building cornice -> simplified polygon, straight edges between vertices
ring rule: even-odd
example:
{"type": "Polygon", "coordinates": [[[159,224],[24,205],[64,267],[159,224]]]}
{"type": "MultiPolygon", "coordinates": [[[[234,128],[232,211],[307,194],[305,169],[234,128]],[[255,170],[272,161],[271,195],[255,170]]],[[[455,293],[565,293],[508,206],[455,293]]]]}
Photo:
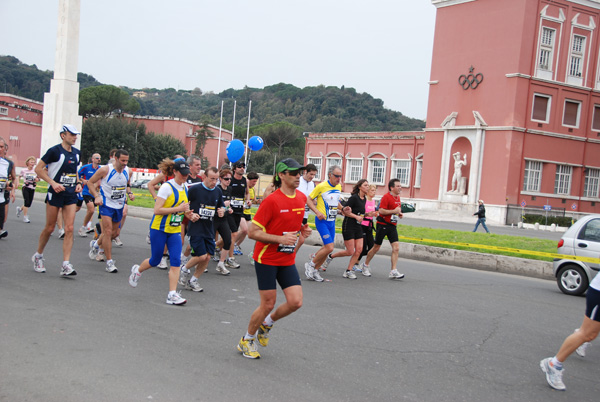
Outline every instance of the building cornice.
{"type": "Polygon", "coordinates": [[[600,9],[600,1],[598,0],[566,0],[569,2],[577,4],[586,6],[592,8],[596,9],[600,9]]]}
{"type": "Polygon", "coordinates": [[[583,167],[583,165],[581,164],[576,164],[564,162],[550,160],[546,160],[538,158],[534,158],[524,157],[525,162],[526,161],[530,161],[546,163],[551,164],[562,165],[576,167],[583,167]]]}
{"type": "Polygon", "coordinates": [[[427,132],[442,132],[446,130],[465,130],[482,129],[486,131],[512,131],[525,132],[526,128],[522,127],[510,126],[484,126],[468,125],[466,126],[440,127],[441,128],[429,128],[423,129],[427,132]]]}
{"type": "Polygon", "coordinates": [[[15,99],[22,100],[20,101],[25,101],[28,103],[33,103],[40,106],[43,106],[43,102],[40,102],[32,99],[26,98],[16,95],[8,93],[0,93],[0,97],[9,97],[15,99]]]}
{"type": "Polygon", "coordinates": [[[35,126],[42,127],[42,124],[31,122],[30,121],[13,118],[7,117],[0,117],[0,121],[10,121],[22,124],[25,124],[35,126]]]}
{"type": "Polygon", "coordinates": [[[545,193],[537,192],[521,191],[520,193],[521,195],[525,195],[539,197],[543,197],[557,199],[561,199],[578,200],[581,198],[577,196],[563,194],[545,193]]]}
{"type": "Polygon", "coordinates": [[[584,142],[589,139],[585,138],[587,137],[582,137],[576,136],[557,133],[538,130],[535,130],[529,129],[525,132],[532,134],[540,135],[558,138],[571,140],[576,141],[580,141],[584,142]]]}
{"type": "Polygon", "coordinates": [[[460,4],[465,3],[476,1],[477,0],[432,0],[432,4],[437,8],[439,8],[456,5],[460,4]]]}

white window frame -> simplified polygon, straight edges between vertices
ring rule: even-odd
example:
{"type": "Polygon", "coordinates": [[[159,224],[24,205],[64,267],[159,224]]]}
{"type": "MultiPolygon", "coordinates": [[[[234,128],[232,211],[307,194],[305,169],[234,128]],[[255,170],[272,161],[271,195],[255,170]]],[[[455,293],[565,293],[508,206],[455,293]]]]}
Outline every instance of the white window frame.
{"type": "Polygon", "coordinates": [[[423,159],[416,158],[416,169],[415,182],[414,187],[416,188],[420,188],[421,186],[422,173],[423,165],[423,159]]]}
{"type": "Polygon", "coordinates": [[[411,163],[411,159],[393,159],[392,162],[391,173],[390,178],[395,178],[399,179],[403,187],[410,187],[411,163]],[[400,174],[402,170],[406,172],[404,174],[400,174]],[[399,167],[400,164],[404,165],[406,166],[399,167]]]}
{"type": "Polygon", "coordinates": [[[530,192],[540,192],[542,179],[543,166],[543,162],[537,161],[526,160],[525,163],[524,179],[523,184],[523,191],[530,192]]]}
{"type": "Polygon", "coordinates": [[[0,107],[0,115],[6,115],[7,117],[8,113],[8,108],[4,107],[0,107]]]}
{"type": "Polygon", "coordinates": [[[345,178],[346,183],[356,183],[363,178],[363,173],[364,163],[363,158],[346,158],[346,180],[345,178]],[[358,162],[360,166],[353,165],[358,162]]]}
{"type": "Polygon", "coordinates": [[[544,123],[548,124],[549,123],[551,107],[552,100],[552,96],[544,94],[534,93],[534,97],[532,103],[531,117],[531,121],[537,122],[544,123]],[[540,97],[547,98],[548,100],[546,111],[546,120],[540,120],[534,119],[533,115],[535,106],[535,99],[536,97],[540,97]]]}
{"type": "Polygon", "coordinates": [[[543,26],[541,31],[540,38],[540,53],[538,59],[538,69],[549,72],[552,72],[553,65],[554,51],[554,46],[556,33],[556,29],[551,28],[543,26]],[[542,57],[545,53],[546,57],[542,57]],[[545,60],[545,64],[541,61],[545,60]],[[549,41],[544,39],[549,38],[549,41]]]}
{"type": "Polygon", "coordinates": [[[578,100],[570,99],[565,99],[565,101],[563,107],[562,126],[572,128],[579,128],[580,122],[581,110],[582,106],[582,102],[578,100]],[[569,125],[564,123],[564,120],[567,102],[574,103],[578,104],[577,112],[576,125],[569,125]]]}
{"type": "Polygon", "coordinates": [[[326,169],[324,172],[324,176],[323,180],[328,180],[328,174],[329,170],[331,167],[336,165],[340,167],[341,170],[342,166],[343,166],[342,162],[343,162],[342,156],[338,156],[336,153],[336,156],[332,156],[326,157],[326,169]]]}
{"type": "Polygon", "coordinates": [[[583,75],[583,68],[584,64],[585,50],[587,39],[585,36],[574,34],[572,40],[571,47],[571,51],[569,59],[568,68],[568,76],[576,78],[581,79],[583,75]]]}
{"type": "Polygon", "coordinates": [[[385,173],[387,163],[387,159],[383,158],[368,158],[368,180],[370,184],[383,185],[385,184],[385,177],[386,171],[385,173]],[[382,166],[380,166],[382,169],[381,176],[381,180],[375,180],[374,174],[376,169],[375,162],[382,162],[382,166]]]}
{"type": "Polygon", "coordinates": [[[572,166],[566,165],[556,165],[555,183],[554,190],[554,194],[561,195],[569,195],[571,188],[571,181],[573,169],[572,166]]]}
{"type": "Polygon", "coordinates": [[[309,157],[307,158],[308,164],[314,164],[317,168],[317,172],[314,178],[314,180],[319,181],[321,181],[322,165],[322,157],[309,157]]]}
{"type": "Polygon", "coordinates": [[[583,197],[596,198],[600,198],[600,169],[591,168],[587,168],[585,175],[584,190],[583,197]]]}

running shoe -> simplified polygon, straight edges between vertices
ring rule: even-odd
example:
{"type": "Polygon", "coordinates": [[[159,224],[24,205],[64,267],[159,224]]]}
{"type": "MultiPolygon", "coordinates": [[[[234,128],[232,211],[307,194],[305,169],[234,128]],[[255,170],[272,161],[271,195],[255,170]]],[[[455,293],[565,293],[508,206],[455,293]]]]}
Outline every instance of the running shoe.
{"type": "Polygon", "coordinates": [[[361,269],[359,264],[357,263],[353,265],[352,271],[357,272],[362,272],[362,269],[361,269]]]}
{"type": "Polygon", "coordinates": [[[317,271],[311,266],[310,262],[306,262],[305,265],[305,274],[307,279],[310,280],[315,281],[314,273],[317,271]]]}
{"type": "Polygon", "coordinates": [[[121,247],[123,246],[123,242],[121,240],[119,236],[116,237],[112,240],[116,247],[121,247]]]}
{"type": "Polygon", "coordinates": [[[263,324],[261,324],[258,330],[257,337],[258,342],[261,346],[266,347],[268,346],[269,338],[269,333],[272,328],[272,325],[270,326],[263,324]]]}
{"type": "Polygon", "coordinates": [[[312,253],[309,257],[311,262],[313,262],[316,255],[316,253],[312,253]]]}
{"type": "Polygon", "coordinates": [[[370,267],[364,263],[361,263],[362,275],[367,277],[371,277],[372,275],[370,269],[370,267]]]}
{"type": "Polygon", "coordinates": [[[89,226],[87,226],[86,229],[86,233],[91,233],[95,232],[95,229],[93,227],[89,226]]]}
{"type": "Polygon", "coordinates": [[[27,215],[26,214],[23,218],[23,222],[25,223],[29,223],[31,222],[27,215]]]}
{"type": "Polygon", "coordinates": [[[19,218],[21,214],[22,210],[22,207],[18,206],[16,208],[16,214],[17,218],[19,218]]]}
{"type": "Polygon", "coordinates": [[[326,259],[323,263],[321,267],[320,267],[324,272],[327,269],[329,264],[333,259],[331,256],[331,254],[329,254],[326,259]]]}
{"type": "Polygon", "coordinates": [[[157,267],[157,268],[162,269],[164,270],[168,268],[168,256],[164,255],[163,256],[159,264],[157,267]]]}
{"type": "Polygon", "coordinates": [[[218,253],[216,251],[215,254],[212,255],[212,259],[213,261],[218,262],[220,261],[220,257],[218,253]]]}
{"type": "Polygon", "coordinates": [[[323,282],[324,280],[321,276],[319,272],[317,270],[313,270],[313,277],[316,282],[323,282]]]}
{"type": "Polygon", "coordinates": [[[114,261],[112,260],[108,260],[106,266],[106,271],[110,273],[116,273],[118,272],[118,268],[116,267],[114,261]]]}
{"type": "Polygon", "coordinates": [[[2,230],[1,232],[0,230],[0,239],[5,238],[8,236],[8,232],[6,230],[2,230]]]}
{"type": "Polygon", "coordinates": [[[149,233],[146,237],[146,240],[147,244],[151,244],[150,234],[149,233]]]}
{"type": "Polygon", "coordinates": [[[59,229],[59,239],[64,239],[65,235],[65,233],[64,229],[59,229]]]}
{"type": "Polygon", "coordinates": [[[584,357],[586,356],[586,348],[590,346],[590,342],[586,342],[576,349],[576,351],[577,355],[583,358],[584,357]]]}
{"type": "Polygon", "coordinates": [[[230,272],[221,261],[217,264],[216,271],[223,275],[229,275],[230,273],[230,272]]]}
{"type": "Polygon", "coordinates": [[[44,264],[44,260],[43,257],[38,257],[34,254],[31,259],[34,264],[33,268],[35,272],[41,273],[45,273],[46,271],[44,264]]]}
{"type": "Polygon", "coordinates": [[[242,355],[247,358],[256,359],[260,358],[260,354],[258,353],[256,345],[253,339],[246,340],[242,337],[237,346],[238,351],[242,352],[242,355]]]}
{"type": "Polygon", "coordinates": [[[234,253],[232,254],[237,255],[243,255],[243,253],[239,245],[234,245],[234,253]]]}
{"type": "Polygon", "coordinates": [[[562,377],[564,369],[561,368],[560,370],[554,367],[551,362],[551,358],[545,358],[540,363],[540,367],[542,371],[546,374],[546,379],[550,387],[554,389],[564,391],[566,388],[562,380],[562,377]]]}
{"type": "Polygon", "coordinates": [[[90,241],[90,250],[88,254],[88,255],[91,260],[95,260],[98,254],[99,249],[96,244],[96,242],[97,241],[94,240],[90,241]]]}
{"type": "Polygon", "coordinates": [[[133,265],[131,269],[131,274],[129,277],[129,282],[130,286],[135,287],[137,286],[140,276],[141,278],[141,273],[139,273],[138,268],[139,270],[139,265],[133,265]]]}
{"type": "Polygon", "coordinates": [[[343,272],[343,277],[349,279],[358,279],[352,270],[347,270],[343,272]]]}
{"type": "Polygon", "coordinates": [[[251,267],[252,266],[256,265],[255,264],[254,258],[253,257],[253,253],[250,253],[248,256],[251,267]]]}
{"type": "Polygon", "coordinates": [[[238,269],[240,268],[240,264],[236,262],[234,258],[227,258],[225,261],[225,265],[227,268],[234,269],[238,269]]]}
{"type": "Polygon", "coordinates": [[[186,256],[182,253],[181,252],[180,258],[180,262],[182,267],[189,261],[191,257],[190,256],[186,256]]]}
{"type": "Polygon", "coordinates": [[[106,256],[104,252],[105,251],[98,251],[98,252],[95,259],[96,259],[97,263],[98,262],[106,261],[106,256]]]}
{"type": "Polygon", "coordinates": [[[187,281],[186,285],[186,289],[191,290],[195,292],[203,292],[203,288],[201,287],[200,286],[198,281],[193,281],[189,280],[191,281],[187,281]]]}
{"type": "Polygon", "coordinates": [[[72,265],[73,264],[68,263],[67,264],[63,264],[62,268],[61,266],[60,276],[73,276],[77,275],[77,274],[72,265]]]}
{"type": "Polygon", "coordinates": [[[404,278],[405,275],[398,272],[397,269],[395,269],[391,271],[389,275],[389,279],[395,280],[399,280],[403,278],[404,278]]]}
{"type": "Polygon", "coordinates": [[[169,294],[166,300],[167,305],[168,304],[175,305],[181,305],[185,304],[187,300],[181,297],[180,292],[176,292],[172,294],[169,294]]]}
{"type": "Polygon", "coordinates": [[[179,286],[180,285],[185,286],[188,280],[188,276],[190,275],[191,271],[186,268],[185,269],[185,264],[182,263],[181,267],[180,268],[180,273],[178,281],[179,286]]]}
{"type": "Polygon", "coordinates": [[[83,226],[81,226],[78,231],[78,235],[81,237],[87,237],[87,232],[85,227],[83,226]]]}

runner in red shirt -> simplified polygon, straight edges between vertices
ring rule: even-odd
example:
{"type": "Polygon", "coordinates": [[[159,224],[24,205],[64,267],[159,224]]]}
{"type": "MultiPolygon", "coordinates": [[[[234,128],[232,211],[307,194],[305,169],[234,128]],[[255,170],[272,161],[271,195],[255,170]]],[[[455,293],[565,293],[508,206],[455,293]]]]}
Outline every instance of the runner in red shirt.
{"type": "Polygon", "coordinates": [[[398,280],[404,278],[404,274],[399,273],[396,268],[399,251],[398,235],[396,227],[398,220],[402,218],[400,192],[401,194],[401,184],[398,178],[394,178],[389,181],[388,186],[389,192],[382,197],[379,207],[379,215],[377,219],[377,225],[375,243],[373,247],[367,255],[366,261],[362,264],[362,269],[367,268],[370,273],[369,263],[379,250],[385,237],[387,237],[392,247],[391,262],[391,271],[389,275],[389,279],[398,280]]]}
{"type": "Polygon", "coordinates": [[[251,316],[246,335],[241,338],[237,347],[244,357],[256,359],[261,357],[256,348],[255,338],[264,347],[268,345],[270,331],[274,322],[292,313],[301,307],[303,298],[300,279],[295,264],[295,260],[299,236],[308,237],[312,231],[307,224],[302,224],[307,197],[297,189],[304,166],[288,157],[277,164],[274,182],[276,190],[262,202],[249,227],[248,236],[256,241],[253,255],[260,297],[260,305],[251,316]],[[286,298],[285,302],[272,312],[276,302],[276,286],[278,282],[286,298]]]}

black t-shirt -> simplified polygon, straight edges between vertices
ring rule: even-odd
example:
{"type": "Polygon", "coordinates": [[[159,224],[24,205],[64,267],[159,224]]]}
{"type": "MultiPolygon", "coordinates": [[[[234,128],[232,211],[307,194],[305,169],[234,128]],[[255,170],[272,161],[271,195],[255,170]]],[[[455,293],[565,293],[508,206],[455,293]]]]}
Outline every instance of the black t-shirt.
{"type": "Polygon", "coordinates": [[[245,176],[238,180],[233,175],[232,177],[229,188],[231,191],[231,206],[234,213],[239,214],[243,214],[244,205],[246,194],[247,186],[247,182],[245,176]]]}
{"type": "Polygon", "coordinates": [[[189,189],[192,185],[202,182],[203,180],[199,175],[195,178],[192,178],[191,174],[190,176],[189,174],[185,182],[185,187],[189,189]]]}
{"type": "MultiPolygon", "coordinates": [[[[226,190],[224,189],[219,185],[216,186],[221,192],[223,206],[225,201],[230,201],[231,199],[231,187],[229,186],[226,190]]],[[[215,215],[214,220],[217,221],[221,220],[226,219],[229,214],[230,213],[226,211],[223,217],[221,218],[215,215]]]]}
{"type": "MultiPolygon", "coordinates": [[[[366,197],[361,199],[358,194],[353,194],[355,195],[351,195],[345,205],[351,208],[353,214],[361,216],[365,216],[365,211],[366,197]]],[[[356,225],[360,225],[355,218],[348,217],[344,217],[345,224],[356,225]]]]}
{"type": "Polygon", "coordinates": [[[223,198],[220,185],[211,190],[207,189],[203,184],[192,185],[188,191],[188,197],[190,205],[190,209],[195,213],[200,214],[200,219],[195,222],[190,222],[187,233],[191,236],[198,236],[214,238],[214,232],[213,219],[217,218],[217,209],[223,207],[223,198]]]}

